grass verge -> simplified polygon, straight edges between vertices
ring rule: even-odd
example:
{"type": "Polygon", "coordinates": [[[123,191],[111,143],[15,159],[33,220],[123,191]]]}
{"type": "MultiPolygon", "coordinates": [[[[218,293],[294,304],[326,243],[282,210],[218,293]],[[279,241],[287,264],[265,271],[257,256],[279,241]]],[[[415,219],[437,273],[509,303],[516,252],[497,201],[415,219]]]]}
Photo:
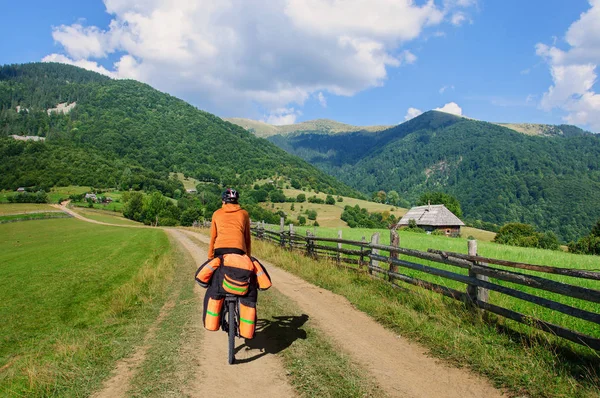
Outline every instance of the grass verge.
{"type": "Polygon", "coordinates": [[[469,311],[460,303],[431,292],[409,286],[405,289],[399,290],[386,283],[355,272],[341,269],[330,263],[313,261],[298,253],[284,251],[274,245],[254,240],[253,254],[295,274],[312,283],[344,296],[355,306],[395,332],[419,342],[429,348],[433,355],[445,359],[458,366],[467,366],[490,379],[496,386],[506,388],[516,395],[526,394],[533,397],[600,397],[600,357],[597,352],[554,338],[546,333],[530,330],[528,334],[515,331],[514,322],[469,311]]]}
{"type": "Polygon", "coordinates": [[[170,293],[174,298],[173,307],[160,324],[142,365],[132,380],[128,396],[139,397],[185,396],[185,388],[193,376],[193,367],[189,365],[191,360],[185,350],[188,346],[194,349],[198,346],[201,333],[197,333],[198,329],[202,327],[198,322],[201,309],[199,300],[195,298],[192,276],[195,265],[190,255],[176,243],[172,241],[172,246],[176,247],[174,260],[175,268],[173,284],[170,293]]]}
{"type": "Polygon", "coordinates": [[[0,337],[0,396],[86,396],[97,389],[113,368],[115,361],[130,354],[156,316],[165,299],[165,291],[172,274],[173,255],[164,232],[160,230],[117,228],[90,224],[74,219],[64,219],[0,225],[0,303],[0,337]]]}
{"type": "Polygon", "coordinates": [[[343,351],[328,339],[317,329],[311,326],[311,321],[293,302],[274,288],[266,292],[260,294],[258,311],[259,317],[255,339],[249,341],[245,344],[265,344],[267,352],[278,353],[283,360],[284,365],[291,380],[292,385],[302,397],[381,397],[385,395],[377,385],[370,380],[365,370],[354,364],[344,355],[343,351]]]}

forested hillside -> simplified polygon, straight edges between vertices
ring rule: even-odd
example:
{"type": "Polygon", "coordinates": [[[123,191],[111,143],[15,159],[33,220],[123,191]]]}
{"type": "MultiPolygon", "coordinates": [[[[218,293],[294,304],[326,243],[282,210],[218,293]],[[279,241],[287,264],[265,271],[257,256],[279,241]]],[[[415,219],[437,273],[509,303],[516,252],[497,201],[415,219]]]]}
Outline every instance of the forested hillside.
{"type": "Polygon", "coordinates": [[[181,184],[168,178],[169,172],[182,172],[199,180],[237,186],[250,184],[260,178],[270,178],[276,175],[292,177],[302,185],[339,194],[354,195],[355,191],[298,158],[290,155],[266,141],[255,137],[244,129],[197,109],[183,101],[138,82],[129,80],[113,80],[101,75],[68,65],[46,63],[4,66],[0,70],[0,189],[14,189],[19,186],[39,185],[44,186],[76,184],[102,186],[120,186],[138,188],[162,187],[168,191],[181,184]],[[45,136],[46,142],[21,142],[7,137],[14,134],[45,136]],[[47,112],[61,103],[76,104],[69,113],[47,112]]]}
{"type": "Polygon", "coordinates": [[[498,125],[431,111],[391,129],[374,134],[356,132],[334,135],[302,133],[274,136],[268,139],[290,152],[296,154],[366,194],[381,190],[394,190],[413,204],[424,191],[441,190],[457,197],[461,203],[466,221],[481,220],[498,224],[514,221],[531,223],[543,231],[554,231],[562,240],[569,241],[586,234],[600,217],[600,137],[585,132],[572,126],[559,126],[566,134],[550,136],[529,136],[498,125]]]}

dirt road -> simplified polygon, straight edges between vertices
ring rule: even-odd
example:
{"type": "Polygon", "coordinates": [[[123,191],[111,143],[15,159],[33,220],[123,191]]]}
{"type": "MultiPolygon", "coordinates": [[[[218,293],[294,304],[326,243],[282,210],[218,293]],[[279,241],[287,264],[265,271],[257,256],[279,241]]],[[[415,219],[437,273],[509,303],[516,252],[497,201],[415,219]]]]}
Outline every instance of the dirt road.
{"type": "MultiPolygon", "coordinates": [[[[294,302],[307,314],[318,329],[322,331],[352,359],[369,373],[386,394],[392,397],[483,397],[490,398],[503,396],[502,392],[496,389],[486,380],[464,369],[457,369],[428,356],[426,350],[386,329],[364,313],[356,309],[344,298],[329,291],[317,287],[273,265],[266,263],[273,280],[275,288],[294,302]]],[[[204,331],[201,346],[194,350],[195,377],[191,381],[189,396],[233,395],[271,397],[286,397],[296,395],[286,379],[285,373],[278,357],[273,355],[263,355],[260,359],[231,366],[226,364],[227,348],[226,333],[204,331]],[[248,384],[248,380],[262,380],[258,383],[248,384]]],[[[207,258],[206,251],[189,237],[208,244],[208,236],[187,230],[165,229],[169,234],[189,252],[198,266],[207,258]]],[[[236,358],[241,359],[257,356],[257,352],[253,350],[237,352],[236,358]]],[[[203,300],[204,289],[196,289],[196,300],[203,300]]],[[[75,218],[95,222],[75,213],[75,218]]],[[[199,315],[196,322],[202,322],[199,315]]]]}
{"type": "MultiPolygon", "coordinates": [[[[386,393],[392,397],[420,397],[424,398],[439,397],[483,397],[490,398],[504,396],[501,392],[493,387],[487,380],[473,374],[467,370],[454,368],[428,356],[426,350],[386,329],[364,313],[356,309],[343,297],[309,283],[271,264],[265,263],[273,280],[274,287],[295,302],[317,325],[324,332],[350,355],[353,360],[369,371],[386,393]]],[[[206,243],[210,240],[207,236],[189,231],[183,231],[206,243]]]]}

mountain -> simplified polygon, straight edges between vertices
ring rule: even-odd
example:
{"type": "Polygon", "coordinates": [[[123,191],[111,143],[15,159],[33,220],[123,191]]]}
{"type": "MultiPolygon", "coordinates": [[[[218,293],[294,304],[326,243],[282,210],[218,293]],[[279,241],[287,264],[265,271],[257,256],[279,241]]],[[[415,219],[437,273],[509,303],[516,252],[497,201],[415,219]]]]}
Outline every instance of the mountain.
{"type": "Polygon", "coordinates": [[[226,118],[225,120],[242,127],[260,137],[270,137],[274,135],[284,135],[297,133],[333,134],[351,132],[377,132],[389,129],[391,126],[354,126],[327,119],[319,119],[288,125],[272,125],[262,122],[250,119],[238,118],[226,118]]]}
{"type": "Polygon", "coordinates": [[[350,132],[331,135],[299,132],[272,136],[268,139],[289,152],[301,157],[356,189],[368,194],[381,190],[387,191],[394,190],[403,198],[413,203],[425,191],[440,190],[451,194],[459,199],[467,222],[480,220],[502,225],[507,222],[524,222],[534,224],[542,231],[553,231],[563,240],[567,241],[585,235],[600,217],[600,143],[600,137],[571,126],[555,126],[544,134],[528,135],[500,125],[475,120],[435,111],[430,111],[397,126],[376,133],[350,132]]]}
{"type": "Polygon", "coordinates": [[[297,180],[301,185],[324,191],[354,196],[357,192],[305,162],[241,128],[149,86],[132,80],[116,80],[69,65],[44,63],[9,65],[0,68],[0,189],[14,189],[19,186],[90,185],[101,187],[120,185],[126,188],[156,188],[168,193],[181,183],[168,177],[170,172],[180,172],[200,180],[238,186],[248,185],[257,180],[279,176],[297,180]],[[45,141],[23,141],[11,139],[10,135],[46,137],[45,141]]]}
{"type": "Polygon", "coordinates": [[[552,137],[553,136],[563,136],[565,137],[581,135],[593,134],[575,126],[569,125],[557,125],[537,124],[523,123],[519,124],[511,123],[494,123],[500,126],[506,127],[516,131],[527,135],[552,137]]]}

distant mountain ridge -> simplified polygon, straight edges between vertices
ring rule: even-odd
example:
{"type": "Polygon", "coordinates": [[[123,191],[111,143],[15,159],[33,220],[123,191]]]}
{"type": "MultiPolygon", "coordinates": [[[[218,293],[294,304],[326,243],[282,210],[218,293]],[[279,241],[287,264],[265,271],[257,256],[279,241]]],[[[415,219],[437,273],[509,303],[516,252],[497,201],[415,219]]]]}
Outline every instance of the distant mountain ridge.
{"type": "MultiPolygon", "coordinates": [[[[336,133],[365,132],[379,132],[395,127],[391,125],[359,126],[354,126],[328,119],[318,119],[287,125],[273,125],[260,121],[243,118],[223,118],[225,120],[242,127],[259,137],[266,138],[276,135],[282,135],[309,132],[320,132],[329,134],[336,133]]],[[[504,123],[498,122],[493,124],[508,128],[523,134],[534,136],[545,136],[549,137],[558,136],[568,136],[588,134],[593,134],[573,125],[557,125],[526,123],[504,123]]]]}
{"type": "Polygon", "coordinates": [[[600,145],[600,137],[573,126],[528,127],[530,135],[515,131],[523,125],[512,125],[513,129],[496,124],[471,119],[436,111],[429,111],[404,123],[376,133],[352,132],[329,134],[298,131],[270,136],[269,140],[288,152],[299,156],[335,177],[368,195],[381,190],[398,192],[402,198],[412,203],[425,191],[440,190],[456,196],[461,203],[466,220],[474,223],[480,220],[501,225],[507,222],[524,222],[536,225],[541,231],[553,231],[564,241],[572,240],[587,233],[600,216],[600,145]]]}
{"type": "Polygon", "coordinates": [[[317,119],[289,125],[273,125],[251,119],[237,118],[225,118],[225,120],[242,127],[260,137],[266,138],[278,134],[282,135],[303,132],[308,132],[330,134],[350,132],[378,132],[394,127],[385,125],[377,126],[354,126],[328,119],[317,119]]]}

